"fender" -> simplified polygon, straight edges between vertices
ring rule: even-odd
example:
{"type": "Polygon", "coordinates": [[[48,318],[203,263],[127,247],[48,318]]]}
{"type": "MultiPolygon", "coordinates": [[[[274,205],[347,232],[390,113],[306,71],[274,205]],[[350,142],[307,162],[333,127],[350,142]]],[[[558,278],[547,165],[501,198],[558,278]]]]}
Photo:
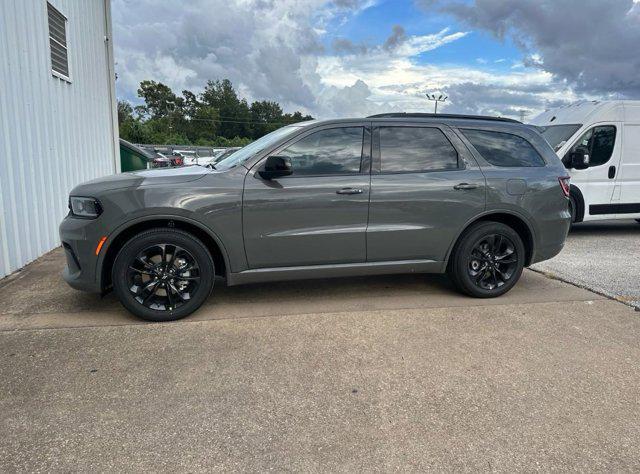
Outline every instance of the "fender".
{"type": "Polygon", "coordinates": [[[485,217],[498,214],[509,215],[519,219],[525,224],[531,235],[532,239],[531,260],[533,260],[535,254],[537,238],[535,228],[531,222],[531,220],[523,214],[509,209],[493,209],[489,210],[486,210],[470,219],[463,225],[457,233],[456,237],[450,245],[445,257],[443,264],[443,272],[446,271],[452,251],[461,236],[469,226],[485,217]]]}
{"type": "Polygon", "coordinates": [[[221,251],[225,264],[225,270],[226,276],[228,279],[231,269],[227,250],[219,236],[211,229],[200,222],[184,216],[169,214],[156,214],[158,215],[143,216],[126,221],[120,225],[109,234],[102,251],[101,251],[96,263],[95,273],[98,284],[102,287],[102,270],[105,256],[108,254],[109,249],[118,236],[131,227],[141,223],[162,220],[180,221],[197,227],[211,237],[221,251]]]}

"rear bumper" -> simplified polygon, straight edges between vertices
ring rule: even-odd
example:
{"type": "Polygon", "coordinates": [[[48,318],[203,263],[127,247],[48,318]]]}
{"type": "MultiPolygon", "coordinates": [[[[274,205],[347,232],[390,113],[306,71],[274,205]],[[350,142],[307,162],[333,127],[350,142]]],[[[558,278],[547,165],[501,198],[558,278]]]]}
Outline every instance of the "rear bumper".
{"type": "Polygon", "coordinates": [[[532,258],[531,264],[537,263],[546,260],[550,259],[554,257],[560,253],[564,246],[564,239],[561,243],[557,244],[550,245],[543,247],[538,247],[535,253],[532,258]]]}
{"type": "Polygon", "coordinates": [[[530,263],[532,264],[553,258],[560,253],[564,246],[571,224],[571,218],[568,209],[559,213],[554,216],[550,216],[545,219],[541,219],[541,225],[537,243],[530,263]]]}

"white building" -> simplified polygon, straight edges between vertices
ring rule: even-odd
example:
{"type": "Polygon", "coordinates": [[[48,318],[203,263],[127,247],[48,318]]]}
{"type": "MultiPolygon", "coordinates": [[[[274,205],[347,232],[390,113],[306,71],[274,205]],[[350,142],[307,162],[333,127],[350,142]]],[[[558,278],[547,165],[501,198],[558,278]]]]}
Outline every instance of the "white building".
{"type": "Polygon", "coordinates": [[[120,171],[114,67],[111,39],[110,0],[0,0],[0,278],[14,271],[59,245],[58,225],[67,212],[67,195],[77,183],[120,171]]]}

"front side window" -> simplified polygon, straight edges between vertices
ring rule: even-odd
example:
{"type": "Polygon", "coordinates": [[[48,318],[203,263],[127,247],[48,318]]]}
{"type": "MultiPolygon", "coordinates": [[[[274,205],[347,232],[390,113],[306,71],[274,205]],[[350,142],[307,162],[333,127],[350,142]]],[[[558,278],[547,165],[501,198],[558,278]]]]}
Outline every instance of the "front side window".
{"type": "Polygon", "coordinates": [[[519,136],[507,133],[473,129],[460,129],[463,134],[486,161],[495,166],[504,167],[537,167],[545,165],[545,161],[530,143],[525,139],[519,136]]]}
{"type": "Polygon", "coordinates": [[[233,152],[215,163],[215,168],[221,170],[229,169],[245,162],[267,148],[273,145],[278,141],[283,139],[300,131],[300,126],[290,125],[276,130],[264,136],[248,145],[233,152]]]}
{"type": "Polygon", "coordinates": [[[580,149],[589,155],[589,166],[598,166],[607,163],[611,158],[615,144],[616,130],[616,126],[598,126],[590,129],[586,132],[581,137],[566,155],[567,156],[580,149]]]}
{"type": "Polygon", "coordinates": [[[380,127],[380,150],[381,172],[385,173],[404,172],[422,172],[458,169],[458,155],[456,150],[440,129],[432,127],[380,127]]]}
{"type": "Polygon", "coordinates": [[[321,175],[352,174],[360,172],[363,144],[364,127],[343,127],[323,130],[313,133],[291,145],[279,152],[278,156],[289,159],[291,163],[292,171],[294,176],[303,175],[321,175]]]}

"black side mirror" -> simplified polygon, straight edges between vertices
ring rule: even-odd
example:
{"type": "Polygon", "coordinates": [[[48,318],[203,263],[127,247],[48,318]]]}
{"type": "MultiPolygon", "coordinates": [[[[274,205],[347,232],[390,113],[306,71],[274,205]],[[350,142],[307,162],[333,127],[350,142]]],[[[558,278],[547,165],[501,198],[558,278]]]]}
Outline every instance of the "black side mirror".
{"type": "Polygon", "coordinates": [[[268,180],[284,176],[292,175],[292,168],[290,159],[279,156],[269,156],[266,161],[263,168],[258,173],[263,179],[268,180]]]}
{"type": "Polygon", "coordinates": [[[589,165],[590,158],[587,150],[583,148],[578,148],[569,153],[569,163],[571,168],[579,170],[588,169],[589,165]]]}

